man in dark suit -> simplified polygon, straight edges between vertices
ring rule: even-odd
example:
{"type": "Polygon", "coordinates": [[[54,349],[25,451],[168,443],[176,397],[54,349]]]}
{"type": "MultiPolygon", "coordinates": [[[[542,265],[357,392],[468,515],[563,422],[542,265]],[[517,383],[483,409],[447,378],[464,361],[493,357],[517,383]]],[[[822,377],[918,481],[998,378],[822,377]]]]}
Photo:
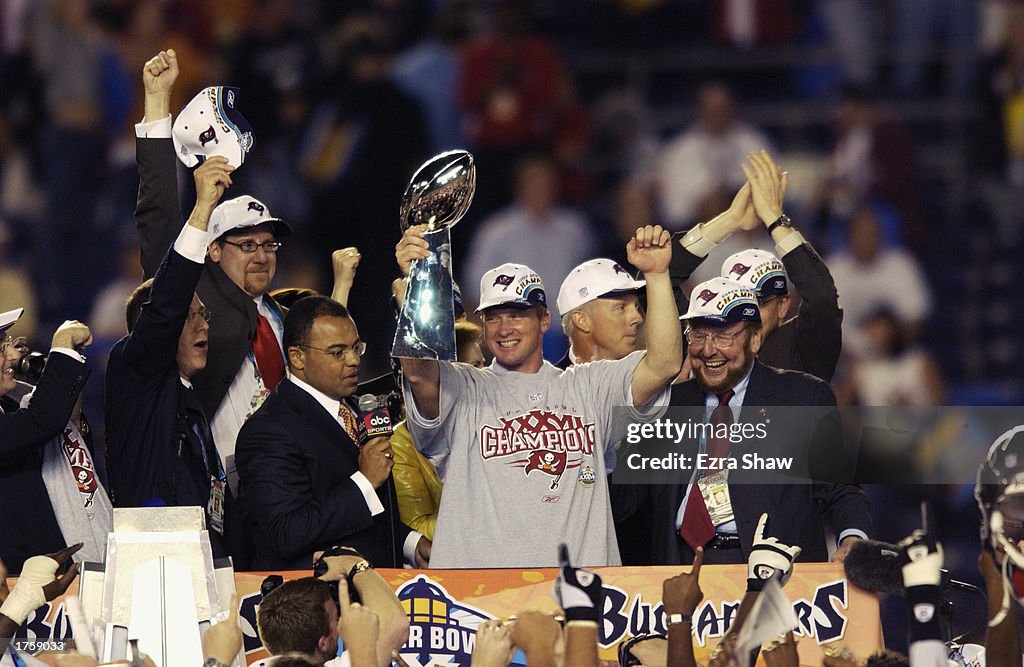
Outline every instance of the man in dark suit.
{"type": "Polygon", "coordinates": [[[163,260],[155,276],[134,291],[125,309],[129,335],[117,342],[110,352],[106,377],[106,420],[108,471],[115,504],[122,507],[157,505],[204,507],[214,557],[234,556],[237,568],[245,563],[241,524],[230,490],[226,488],[226,473],[217,454],[207,418],[193,390],[191,380],[207,363],[210,312],[195,293],[206,259],[209,219],[230,181],[231,168],[223,157],[211,158],[194,172],[197,200],[191,216],[163,260]]]}
{"type": "Polygon", "coordinates": [[[766,364],[780,368],[805,372],[830,382],[840,355],[842,314],[834,281],[826,265],[782,211],[786,178],[765,150],[750,156],[748,164],[742,165],[749,179],[737,195],[729,209],[709,222],[694,227],[678,240],[682,248],[674,251],[670,271],[673,287],[678,289],[705,259],[712,248],[737,230],[749,231],[764,225],[775,243],[779,260],[766,251],[747,251],[730,256],[722,265],[721,276],[746,283],[758,296],[762,320],[763,343],[757,357],[766,364]],[[801,297],[798,315],[787,319],[791,301],[790,282],[795,285],[801,297]]]}
{"type": "Polygon", "coordinates": [[[78,351],[92,342],[91,334],[87,326],[77,321],[64,322],[53,335],[50,353],[28,408],[20,409],[18,401],[13,398],[19,389],[14,377],[14,365],[21,354],[5,332],[17,321],[22,309],[0,314],[0,461],[0,548],[0,558],[12,573],[19,573],[26,558],[39,554],[59,551],[66,546],[42,476],[42,448],[63,432],[88,374],[84,359],[78,351]]]}
{"type": "Polygon", "coordinates": [[[810,375],[772,368],[754,358],[762,340],[756,294],[744,285],[719,277],[694,287],[688,312],[683,316],[694,378],[673,387],[672,406],[696,406],[712,426],[764,423],[764,437],[745,437],[737,441],[707,436],[702,450],[711,457],[729,457],[739,465],[715,465],[694,472],[687,483],[649,487],[654,563],[687,563],[697,546],[704,546],[706,563],[743,563],[750,551],[758,518],[766,511],[773,517],[772,532],[783,543],[802,547],[801,561],[824,561],[827,557],[825,522],[831,526],[840,545],[832,560],[842,560],[855,539],[866,538],[871,525],[867,497],[857,485],[836,482],[835,473],[820,468],[822,461],[843,474],[846,470],[834,394],[826,383],[810,375]],[[793,456],[796,463],[789,471],[771,472],[749,468],[744,455],[755,453],[762,457],[793,456]],[[786,406],[804,406],[799,412],[786,406]]]}
{"type": "Polygon", "coordinates": [[[357,387],[361,356],[366,348],[345,306],[323,296],[309,296],[294,303],[285,320],[285,338],[290,374],[241,429],[236,450],[241,488],[257,543],[254,567],[265,570],[310,568],[314,551],[335,545],[354,547],[376,566],[401,567],[403,559],[423,567],[429,558],[430,542],[398,521],[397,502],[391,476],[394,456],[387,437],[376,437],[360,443],[360,415],[350,399],[357,387]]]}
{"type": "MultiPolygon", "coordinates": [[[[282,344],[284,312],[266,292],[276,270],[276,255],[281,239],[291,235],[291,228],[284,222],[271,216],[266,204],[247,196],[223,202],[210,218],[211,241],[196,292],[216,318],[209,331],[209,362],[193,379],[196,396],[205,414],[209,417],[216,445],[233,486],[235,481],[233,454],[238,429],[281,379],[285,363],[282,344]]],[[[174,51],[166,51],[147,62],[142,72],[145,89],[145,121],[136,126],[138,163],[140,186],[136,215],[143,268],[147,277],[151,277],[181,228],[182,223],[176,175],[177,161],[171,137],[170,94],[179,69],[174,51]]]]}

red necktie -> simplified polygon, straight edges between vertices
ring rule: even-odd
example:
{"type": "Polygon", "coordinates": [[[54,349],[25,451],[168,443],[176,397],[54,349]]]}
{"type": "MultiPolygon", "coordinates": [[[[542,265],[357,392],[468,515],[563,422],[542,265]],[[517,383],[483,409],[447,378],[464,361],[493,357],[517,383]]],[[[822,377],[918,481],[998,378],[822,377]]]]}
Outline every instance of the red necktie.
{"type": "Polygon", "coordinates": [[[256,334],[252,344],[252,349],[257,367],[262,377],[264,385],[268,390],[272,390],[280,382],[284,375],[284,363],[281,349],[270,323],[262,314],[258,314],[256,334]]]}
{"type": "MultiPolygon", "coordinates": [[[[695,482],[691,487],[687,500],[682,524],[679,531],[680,536],[694,551],[698,547],[706,545],[715,535],[715,530],[698,484],[695,482]]],[[[710,422],[714,427],[713,432],[717,434],[721,424],[731,425],[733,421],[729,402],[734,395],[733,390],[718,395],[718,404],[711,416],[710,422]]],[[[707,456],[717,459],[727,456],[730,450],[729,438],[712,437],[707,440],[707,456]]]]}

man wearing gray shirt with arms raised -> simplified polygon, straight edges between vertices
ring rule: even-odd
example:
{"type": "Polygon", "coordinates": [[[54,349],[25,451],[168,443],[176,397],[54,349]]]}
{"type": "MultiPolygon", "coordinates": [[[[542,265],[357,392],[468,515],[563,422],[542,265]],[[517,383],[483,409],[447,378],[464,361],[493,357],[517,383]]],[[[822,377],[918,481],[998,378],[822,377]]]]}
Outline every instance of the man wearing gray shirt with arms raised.
{"type": "MultiPolygon", "coordinates": [[[[543,360],[541,340],[551,322],[541,278],[525,265],[506,264],[485,273],[481,281],[481,303],[485,341],[495,360],[487,369],[477,369],[464,364],[417,359],[402,359],[408,424],[417,447],[429,457],[449,457],[430,566],[434,568],[557,566],[557,544],[565,541],[582,566],[620,565],[609,501],[603,451],[615,441],[612,406],[644,407],[665,405],[668,385],[679,371],[682,358],[681,332],[668,274],[671,251],[670,234],[657,225],[639,228],[627,246],[628,260],[645,275],[648,302],[647,351],[637,351],[620,360],[593,362],[561,371],[543,360]]],[[[409,227],[396,248],[396,257],[404,270],[412,260],[428,257],[422,227],[409,227]]],[[[397,280],[393,287],[400,306],[404,294],[404,283],[397,280]]]]}

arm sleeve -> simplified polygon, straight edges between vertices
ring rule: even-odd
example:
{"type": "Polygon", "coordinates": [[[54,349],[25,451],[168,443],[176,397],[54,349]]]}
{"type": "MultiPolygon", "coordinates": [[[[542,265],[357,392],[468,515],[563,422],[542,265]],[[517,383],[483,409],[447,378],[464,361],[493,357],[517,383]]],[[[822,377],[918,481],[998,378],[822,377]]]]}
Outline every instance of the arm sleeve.
{"type": "Polygon", "coordinates": [[[842,343],[841,327],[843,314],[839,306],[837,289],[829,269],[810,244],[805,242],[782,256],[782,261],[796,290],[802,299],[797,320],[794,342],[795,354],[803,363],[803,368],[809,373],[829,382],[833,376],[840,355],[842,343]]]}
{"type": "Polygon", "coordinates": [[[679,298],[683,285],[706,258],[706,256],[700,256],[688,250],[681,245],[683,233],[673,234],[672,243],[672,255],[669,266],[670,280],[673,290],[677,295],[677,304],[682,302],[679,298]]]}
{"type": "Polygon", "coordinates": [[[187,259],[174,250],[170,250],[155,275],[149,299],[143,306],[132,332],[126,340],[124,348],[125,361],[138,371],[146,375],[163,375],[168,367],[177,363],[175,358],[178,342],[188,314],[194,292],[204,265],[187,259]]]}
{"type": "Polygon", "coordinates": [[[20,409],[12,413],[0,414],[0,453],[7,455],[18,455],[44,444],[60,434],[65,426],[88,374],[85,364],[65,354],[56,354],[49,357],[39,382],[28,407],[20,409]]]}
{"type": "MultiPolygon", "coordinates": [[[[812,437],[816,444],[823,444],[823,448],[811,453],[811,477],[817,480],[851,479],[853,475],[855,462],[843,446],[840,418],[834,393],[825,381],[815,381],[815,391],[807,403],[811,406],[818,406],[827,409],[812,437]]],[[[871,535],[872,523],[868,497],[858,483],[814,483],[812,494],[822,515],[838,536],[861,534],[865,536],[871,535]]]]}
{"type": "Polygon", "coordinates": [[[247,501],[268,545],[280,557],[290,559],[309,553],[327,541],[364,530],[374,524],[371,512],[361,490],[355,481],[348,479],[331,489],[323,500],[317,499],[307,474],[306,463],[294,444],[286,427],[269,419],[256,418],[246,422],[239,435],[235,454],[240,477],[245,480],[247,501]]]}
{"type": "Polygon", "coordinates": [[[439,369],[439,408],[438,417],[434,419],[426,419],[417,408],[411,387],[403,378],[403,390],[407,414],[407,425],[417,449],[428,457],[446,457],[451,450],[454,408],[458,399],[463,399],[469,385],[466,373],[470,366],[443,361],[438,363],[439,369]]]}
{"type": "Polygon", "coordinates": [[[157,139],[170,139],[172,136],[172,127],[171,116],[169,115],[164,118],[150,121],[145,120],[135,125],[135,129],[136,137],[142,139],[146,138],[157,139]]]}
{"type": "Polygon", "coordinates": [[[576,381],[586,388],[588,405],[601,406],[609,406],[611,417],[607,442],[618,443],[626,434],[627,424],[636,421],[648,421],[662,415],[667,406],[671,395],[671,385],[667,385],[647,406],[634,406],[631,390],[632,378],[633,373],[647,352],[639,349],[620,360],[591,362],[586,364],[572,366],[564,372],[576,374],[576,381]]]}
{"type": "Polygon", "coordinates": [[[152,277],[166,252],[172,245],[182,226],[183,222],[178,196],[177,163],[171,138],[153,139],[137,138],[136,143],[137,166],[140,182],[135,217],[139,238],[141,258],[145,276],[152,277]]]}
{"type": "Polygon", "coordinates": [[[906,588],[906,596],[909,615],[910,633],[909,655],[911,667],[946,667],[948,653],[943,640],[942,629],[940,620],[941,614],[942,595],[939,586],[921,585],[906,588]]]}

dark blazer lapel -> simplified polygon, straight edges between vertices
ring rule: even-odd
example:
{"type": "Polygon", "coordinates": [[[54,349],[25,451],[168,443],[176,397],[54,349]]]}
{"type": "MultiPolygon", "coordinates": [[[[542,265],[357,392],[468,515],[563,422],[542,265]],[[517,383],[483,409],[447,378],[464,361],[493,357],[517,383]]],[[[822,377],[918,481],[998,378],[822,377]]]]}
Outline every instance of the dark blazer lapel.
{"type": "Polygon", "coordinates": [[[704,393],[699,389],[695,380],[692,379],[673,386],[670,401],[670,405],[686,406],[700,406],[704,404],[704,393]]]}
{"type": "Polygon", "coordinates": [[[358,459],[358,448],[335,417],[328,412],[315,398],[289,380],[281,382],[276,389],[299,415],[301,420],[305,420],[311,427],[316,429],[322,436],[323,443],[333,450],[340,452],[354,461],[358,459]]]}
{"type": "MultiPolygon", "coordinates": [[[[755,358],[738,422],[744,424],[748,423],[757,424],[770,418],[769,411],[765,406],[773,405],[775,390],[771,381],[771,371],[755,358]]],[[[740,458],[752,448],[757,440],[753,438],[743,438],[741,442],[733,444],[732,455],[736,458],[740,458]]]]}

